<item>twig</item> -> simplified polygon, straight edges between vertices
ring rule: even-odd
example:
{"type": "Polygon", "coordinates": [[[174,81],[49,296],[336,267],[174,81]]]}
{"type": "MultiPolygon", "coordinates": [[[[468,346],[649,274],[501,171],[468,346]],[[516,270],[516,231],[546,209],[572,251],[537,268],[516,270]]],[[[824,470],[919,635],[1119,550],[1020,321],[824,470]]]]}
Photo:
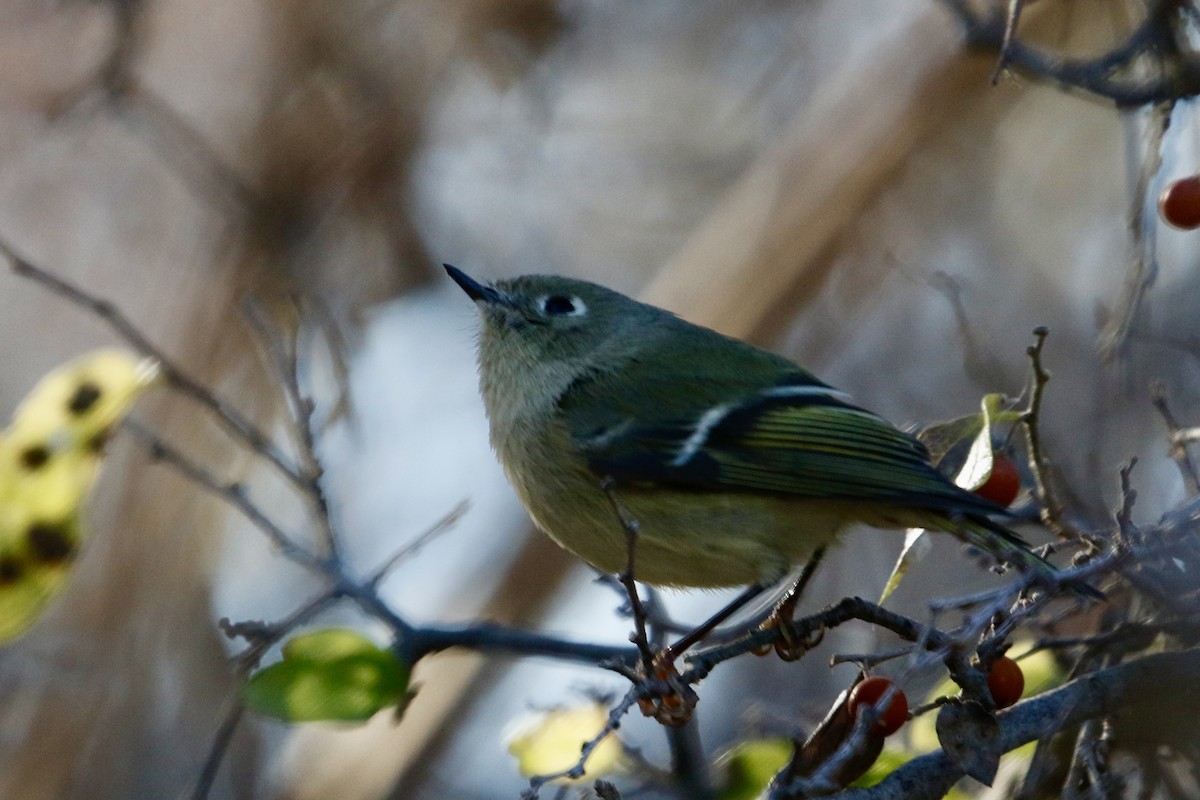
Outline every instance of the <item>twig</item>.
{"type": "MultiPolygon", "coordinates": [[[[666,635],[679,635],[691,630],[693,626],[674,620],[668,612],[660,594],[652,586],[642,585],[645,595],[642,599],[642,605],[646,618],[649,639],[652,646],[657,648],[663,645],[666,635]]],[[[595,582],[611,589],[621,597],[622,605],[616,609],[619,615],[632,617],[632,611],[625,586],[617,576],[595,569],[595,582]]]]}
{"type": "Polygon", "coordinates": [[[1162,142],[1170,122],[1174,101],[1170,100],[1154,104],[1150,121],[1150,134],[1137,161],[1137,174],[1130,199],[1129,226],[1132,252],[1116,307],[1110,312],[1098,337],[1098,348],[1103,360],[1113,362],[1123,356],[1139,315],[1146,294],[1157,278],[1158,271],[1156,230],[1146,214],[1147,195],[1162,162],[1162,142]]]}
{"type": "Polygon", "coordinates": [[[1151,399],[1154,406],[1166,424],[1170,438],[1170,456],[1177,464],[1190,495],[1195,496],[1200,495],[1200,472],[1190,456],[1187,445],[1194,438],[1183,435],[1187,432],[1179,423],[1170,409],[1166,397],[1166,387],[1162,381],[1154,381],[1151,386],[1151,399]]]}
{"type": "Polygon", "coordinates": [[[1099,731],[1102,723],[1095,719],[1089,719],[1080,726],[1070,768],[1063,786],[1063,800],[1104,800],[1108,796],[1104,788],[1096,751],[1099,744],[1099,731]]]}
{"type": "Polygon", "coordinates": [[[604,726],[595,736],[583,744],[578,761],[572,766],[558,772],[535,776],[530,779],[529,788],[521,793],[522,800],[537,800],[541,788],[553,781],[565,778],[570,779],[577,779],[584,776],[586,763],[598,746],[620,727],[622,719],[644,694],[645,687],[635,686],[630,688],[620,702],[611,710],[604,726]]]}
{"type": "Polygon", "coordinates": [[[873,653],[834,654],[830,659],[830,667],[846,663],[858,664],[862,670],[899,658],[909,655],[913,649],[912,644],[887,650],[873,653]]]}
{"type": "Polygon", "coordinates": [[[204,385],[188,376],[156,346],[112,303],[92,295],[38,267],[20,255],[0,238],[0,252],[9,259],[12,271],[20,277],[28,279],[96,316],[104,322],[123,340],[141,354],[158,362],[160,374],[169,386],[213,413],[218,422],[238,441],[260,454],[294,485],[304,491],[305,486],[294,466],[289,463],[270,439],[231,406],[220,400],[204,385]]]}
{"type": "Polygon", "coordinates": [[[433,525],[387,559],[370,574],[363,583],[366,587],[373,590],[377,588],[379,584],[393,568],[407,558],[413,555],[435,538],[454,527],[471,506],[469,500],[462,500],[433,525]]]}
{"type": "Polygon", "coordinates": [[[236,656],[235,662],[238,675],[246,675],[255,668],[270,648],[329,607],[337,597],[332,591],[325,591],[301,606],[279,622],[270,625],[254,622],[233,622],[224,617],[217,623],[228,638],[240,637],[248,641],[248,647],[236,656]]]}
{"type": "MultiPolygon", "coordinates": [[[[571,662],[603,666],[616,663],[631,666],[639,662],[640,652],[630,645],[610,645],[573,641],[491,623],[475,623],[452,626],[425,625],[411,628],[398,643],[405,661],[410,664],[429,654],[453,648],[463,648],[480,652],[512,655],[549,657],[571,662]]],[[[374,607],[367,605],[369,612],[374,607]]]]}
{"type": "Polygon", "coordinates": [[[1032,331],[1036,341],[1026,349],[1031,363],[1031,380],[1029,404],[1021,419],[1025,429],[1031,469],[1042,522],[1060,538],[1078,539],[1080,534],[1067,526],[1064,520],[1064,510],[1050,484],[1050,465],[1044,453],[1040,430],[1040,417],[1045,387],[1051,376],[1044,368],[1042,361],[1042,351],[1049,332],[1045,326],[1039,326],[1032,331]]]}
{"type": "Polygon", "coordinates": [[[655,653],[649,643],[646,626],[646,616],[635,581],[636,546],[639,530],[639,523],[629,515],[620,502],[616,492],[615,480],[606,477],[600,484],[609,501],[615,516],[625,532],[627,549],[626,569],[618,578],[627,592],[635,629],[631,639],[641,654],[642,664],[645,676],[649,678],[655,677],[655,653]]]}
{"type": "Polygon", "coordinates": [[[671,757],[671,774],[677,784],[690,800],[706,800],[711,797],[712,793],[708,772],[708,765],[701,739],[698,718],[692,717],[682,726],[665,726],[671,757]]]}
{"type": "Polygon", "coordinates": [[[630,663],[635,653],[631,648],[575,642],[487,623],[459,626],[415,626],[398,615],[380,599],[369,581],[359,582],[348,576],[339,560],[318,557],[297,544],[247,497],[242,486],[236,483],[224,483],[128,417],[123,425],[149,448],[151,455],[176,469],[188,479],[233,506],[275,543],[285,557],[327,578],[331,585],[329,592],[333,597],[349,597],[370,613],[389,625],[399,640],[398,648],[410,664],[427,654],[455,647],[462,647],[479,651],[554,657],[596,665],[612,661],[630,663]]]}
{"type": "Polygon", "coordinates": [[[968,377],[983,385],[993,385],[999,381],[1008,382],[1010,369],[994,354],[991,349],[984,345],[976,334],[963,299],[963,288],[958,279],[943,270],[936,270],[926,277],[927,284],[945,298],[951,309],[963,348],[963,360],[964,370],[968,377]]]}
{"type": "Polygon", "coordinates": [[[1092,58],[1074,59],[1028,45],[1014,36],[1004,45],[1008,19],[999,10],[997,1],[987,3],[981,8],[972,0],[942,0],[943,4],[958,17],[971,44],[996,49],[1005,48],[1006,56],[1005,64],[1069,88],[1079,89],[1110,100],[1120,107],[1131,107],[1190,97],[1200,93],[1200,64],[1168,43],[1184,34],[1182,17],[1175,16],[1177,3],[1170,0],[1153,0],[1146,11],[1144,21],[1110,51],[1092,58]],[[1163,60],[1169,60],[1169,68],[1161,68],[1155,78],[1147,80],[1133,72],[1143,58],[1150,53],[1162,54],[1163,60]]]}
{"type": "Polygon", "coordinates": [[[250,522],[268,537],[284,556],[298,564],[322,574],[328,574],[330,564],[302,547],[250,500],[242,484],[235,482],[223,482],[210,472],[197,464],[131,417],[127,417],[122,424],[123,429],[127,430],[147,448],[152,459],[168,464],[198,486],[215,495],[236,509],[250,522]]]}
{"type": "Polygon", "coordinates": [[[312,398],[301,391],[299,384],[297,355],[294,340],[291,347],[285,346],[282,333],[269,320],[261,303],[248,299],[242,306],[247,320],[263,348],[281,386],[289,409],[288,418],[299,456],[300,467],[298,471],[304,494],[312,507],[312,515],[328,555],[336,554],[339,549],[339,538],[329,512],[329,505],[323,482],[324,471],[317,456],[312,421],[314,406],[312,398]]]}
{"type": "Polygon", "coordinates": [[[1012,49],[1016,36],[1016,32],[1024,5],[1024,0],[1008,0],[1008,5],[1002,39],[999,46],[1000,53],[992,77],[993,86],[998,83],[1012,56],[1012,49]]]}
{"type": "Polygon", "coordinates": [[[952,641],[949,636],[859,597],[849,597],[814,614],[794,620],[790,624],[756,630],[731,643],[704,649],[684,657],[690,668],[681,676],[686,683],[695,683],[707,676],[716,665],[750,651],[772,645],[787,635],[803,641],[822,629],[835,627],[853,620],[868,622],[890,630],[908,641],[916,642],[924,639],[930,648],[938,648],[949,645],[952,641]],[[789,635],[782,632],[783,627],[789,628],[789,635]]]}
{"type": "Polygon", "coordinates": [[[190,794],[191,800],[206,800],[217,776],[221,764],[244,713],[245,707],[241,700],[235,697],[229,700],[227,708],[218,727],[199,775],[190,794]]]}
{"type": "Polygon", "coordinates": [[[320,335],[314,338],[324,342],[333,372],[334,382],[337,388],[336,398],[320,425],[313,426],[317,434],[323,434],[327,425],[350,413],[350,370],[348,362],[350,347],[342,330],[328,306],[320,297],[295,295],[291,302],[298,307],[302,301],[310,319],[317,321],[311,326],[301,326],[300,333],[319,328],[320,335]]]}
{"type": "Polygon", "coordinates": [[[1132,514],[1138,493],[1132,488],[1131,479],[1131,474],[1138,461],[1136,457],[1132,457],[1119,471],[1121,495],[1121,503],[1114,515],[1118,534],[1123,542],[1131,542],[1138,532],[1132,520],[1132,514]]]}

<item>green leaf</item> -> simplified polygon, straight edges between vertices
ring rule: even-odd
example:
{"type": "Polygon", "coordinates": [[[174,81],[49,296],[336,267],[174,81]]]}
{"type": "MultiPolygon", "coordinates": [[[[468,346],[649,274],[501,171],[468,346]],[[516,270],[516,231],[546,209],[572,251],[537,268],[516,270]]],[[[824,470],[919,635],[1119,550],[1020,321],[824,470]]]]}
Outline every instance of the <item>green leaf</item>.
{"type": "Polygon", "coordinates": [[[283,659],[303,659],[321,661],[328,661],[355,654],[380,652],[380,648],[370,639],[351,629],[341,628],[328,628],[295,636],[282,647],[283,659]]]}
{"type": "Polygon", "coordinates": [[[733,747],[719,760],[724,764],[726,777],[724,787],[718,795],[718,800],[752,800],[759,797],[775,774],[787,764],[794,751],[794,743],[788,738],[746,740],[733,747]]]}
{"type": "Polygon", "coordinates": [[[366,720],[382,709],[407,702],[410,669],[393,654],[354,632],[343,629],[327,629],[295,637],[284,646],[284,659],[261,670],[250,678],[242,692],[247,706],[259,713],[290,722],[321,721],[357,722],[366,720]]]}

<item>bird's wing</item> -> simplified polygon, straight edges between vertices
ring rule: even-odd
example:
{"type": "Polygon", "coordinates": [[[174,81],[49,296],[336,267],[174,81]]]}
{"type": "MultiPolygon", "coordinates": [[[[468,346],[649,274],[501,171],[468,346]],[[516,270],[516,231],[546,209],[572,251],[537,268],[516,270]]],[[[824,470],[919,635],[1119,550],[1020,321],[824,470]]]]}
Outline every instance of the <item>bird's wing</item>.
{"type": "MultiPolygon", "coordinates": [[[[732,395],[687,414],[669,413],[650,423],[623,409],[612,386],[590,392],[582,386],[569,403],[560,404],[576,442],[593,470],[621,482],[675,486],[679,488],[716,491],[742,490],[791,495],[803,498],[891,504],[975,514],[996,513],[1000,508],[955,486],[930,464],[925,446],[879,417],[848,403],[844,395],[801,372],[793,379],[766,389],[742,390],[723,382],[732,395]]],[[[642,376],[639,387],[654,392],[653,379],[642,376]]],[[[644,416],[645,402],[638,409],[644,416]]]]}

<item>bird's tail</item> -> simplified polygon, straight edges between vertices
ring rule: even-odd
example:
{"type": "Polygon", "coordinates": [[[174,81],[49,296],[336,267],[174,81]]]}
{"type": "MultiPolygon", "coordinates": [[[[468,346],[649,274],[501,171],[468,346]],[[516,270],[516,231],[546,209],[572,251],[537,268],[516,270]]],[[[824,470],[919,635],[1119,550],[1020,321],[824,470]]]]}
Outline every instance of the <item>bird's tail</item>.
{"type": "Polygon", "coordinates": [[[1003,525],[983,515],[970,514],[956,519],[947,519],[946,530],[967,543],[993,555],[1023,572],[1033,575],[1038,583],[1048,588],[1063,586],[1079,596],[1095,600],[1105,600],[1105,594],[1080,580],[1065,581],[1056,567],[1029,549],[1028,544],[1020,536],[1003,525]]]}

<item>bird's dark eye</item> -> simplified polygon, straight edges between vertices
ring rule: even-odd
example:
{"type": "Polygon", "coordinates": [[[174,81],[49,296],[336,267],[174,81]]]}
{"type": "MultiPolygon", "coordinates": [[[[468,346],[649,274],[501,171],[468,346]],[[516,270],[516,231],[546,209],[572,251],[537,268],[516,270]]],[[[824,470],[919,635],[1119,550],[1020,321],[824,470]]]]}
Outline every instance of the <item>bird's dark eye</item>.
{"type": "Polygon", "coordinates": [[[565,316],[574,315],[581,312],[581,304],[577,308],[577,302],[574,298],[562,295],[552,295],[547,297],[543,300],[542,307],[545,314],[552,316],[565,316]]]}

